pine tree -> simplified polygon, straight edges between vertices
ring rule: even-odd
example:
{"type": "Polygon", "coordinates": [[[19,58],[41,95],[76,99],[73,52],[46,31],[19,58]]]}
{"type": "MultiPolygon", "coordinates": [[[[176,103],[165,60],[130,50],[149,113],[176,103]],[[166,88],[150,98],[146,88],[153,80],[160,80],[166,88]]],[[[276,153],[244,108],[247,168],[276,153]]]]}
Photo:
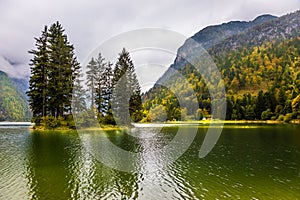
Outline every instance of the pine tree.
{"type": "Polygon", "coordinates": [[[116,120],[117,124],[124,125],[129,125],[130,123],[130,118],[128,114],[129,107],[128,105],[130,97],[130,90],[126,73],[128,68],[128,65],[133,65],[133,64],[129,58],[129,54],[126,53],[128,52],[122,51],[122,53],[120,54],[117,62],[114,69],[113,86],[112,106],[113,114],[116,120]]]}
{"type": "Polygon", "coordinates": [[[47,26],[45,26],[41,36],[39,38],[35,38],[37,50],[32,50],[28,52],[34,55],[33,59],[30,60],[31,70],[31,76],[29,82],[29,90],[27,94],[29,98],[29,104],[33,114],[33,117],[39,117],[37,116],[43,117],[47,115],[47,105],[46,107],[47,101],[47,85],[49,61],[49,53],[47,48],[48,34],[48,30],[47,26]]]}
{"type": "Polygon", "coordinates": [[[89,88],[89,93],[88,91],[91,101],[91,107],[93,111],[95,107],[94,103],[95,101],[96,86],[97,84],[98,72],[97,63],[93,57],[88,64],[87,67],[87,69],[86,76],[87,74],[86,81],[87,79],[86,83],[89,88]]]}
{"type": "Polygon", "coordinates": [[[278,104],[284,106],[286,101],[285,91],[284,88],[281,87],[278,92],[278,95],[277,100],[278,104]]]}
{"type": "Polygon", "coordinates": [[[78,74],[80,67],[74,54],[74,47],[69,43],[62,27],[57,21],[48,29],[46,25],[43,31],[41,37],[36,39],[36,45],[37,49],[29,51],[29,53],[34,55],[33,59],[31,59],[31,75],[29,83],[30,85],[28,93],[30,105],[33,112],[34,122],[37,117],[43,117],[47,116],[60,117],[64,115],[64,113],[71,113],[71,108],[72,94],[74,85],[74,81],[78,74]]]}
{"type": "Polygon", "coordinates": [[[105,107],[104,111],[107,113],[109,110],[111,100],[112,96],[112,92],[113,82],[112,83],[113,76],[113,72],[112,68],[113,64],[109,62],[108,62],[107,66],[104,71],[103,74],[104,84],[103,89],[103,93],[104,97],[103,98],[105,103],[105,107]]]}
{"type": "Polygon", "coordinates": [[[96,73],[97,76],[95,78],[96,83],[95,84],[95,101],[96,107],[98,112],[101,116],[105,114],[105,107],[104,92],[105,84],[106,77],[104,77],[104,72],[107,67],[107,63],[106,63],[104,58],[102,56],[100,52],[98,55],[98,57],[96,60],[97,65],[96,70],[97,70],[96,73]]]}
{"type": "Polygon", "coordinates": [[[131,69],[129,69],[130,77],[130,86],[132,89],[132,94],[130,98],[129,105],[129,112],[131,117],[134,122],[137,122],[141,120],[142,118],[142,103],[141,92],[141,88],[140,86],[136,75],[133,67],[133,65],[131,69]]]}
{"type": "Polygon", "coordinates": [[[99,78],[96,90],[96,102],[95,102],[97,107],[98,113],[103,116],[106,115],[109,109],[109,106],[112,94],[112,65],[110,62],[106,63],[102,63],[100,62],[99,64],[101,67],[99,78]]]}
{"type": "Polygon", "coordinates": [[[103,99],[105,103],[104,103],[103,107],[105,114],[104,121],[102,121],[106,124],[116,125],[116,121],[114,119],[112,112],[111,102],[112,98],[113,82],[113,72],[112,68],[113,64],[109,62],[108,62],[103,74],[103,78],[105,79],[103,89],[103,99]]]}
{"type": "Polygon", "coordinates": [[[82,71],[79,71],[77,76],[75,80],[74,85],[72,101],[72,110],[73,114],[81,113],[82,112],[86,110],[86,91],[83,87],[82,82],[83,82],[82,78],[83,76],[81,72],[82,71]]]}
{"type": "Polygon", "coordinates": [[[113,85],[114,94],[112,98],[113,100],[113,106],[118,124],[123,124],[127,125],[131,123],[130,115],[134,121],[139,121],[141,118],[141,111],[142,107],[141,94],[140,86],[137,79],[133,63],[128,52],[127,52],[124,47],[122,51],[119,55],[118,60],[115,66],[114,72],[114,76],[112,81],[113,85]]]}
{"type": "Polygon", "coordinates": [[[257,99],[255,105],[256,105],[255,107],[256,119],[261,119],[261,116],[262,112],[266,110],[264,99],[263,91],[261,90],[258,94],[257,99]]]}
{"type": "Polygon", "coordinates": [[[50,27],[49,32],[49,40],[48,38],[49,46],[49,57],[50,61],[49,70],[49,85],[48,83],[49,106],[52,116],[59,117],[63,116],[64,112],[70,112],[71,108],[71,101],[74,81],[78,73],[79,68],[80,68],[76,58],[74,55],[74,47],[68,42],[67,37],[64,33],[64,30],[60,24],[57,22],[50,27]]]}

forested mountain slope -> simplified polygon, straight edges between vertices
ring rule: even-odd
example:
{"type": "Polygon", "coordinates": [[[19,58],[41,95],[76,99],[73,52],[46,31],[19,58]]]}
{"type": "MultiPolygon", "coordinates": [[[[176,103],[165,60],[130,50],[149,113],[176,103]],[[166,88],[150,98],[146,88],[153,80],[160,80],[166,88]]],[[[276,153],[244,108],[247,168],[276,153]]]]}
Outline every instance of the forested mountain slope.
{"type": "Polygon", "coordinates": [[[26,121],[30,120],[30,115],[28,110],[28,106],[23,94],[20,93],[16,88],[14,83],[4,72],[0,71],[0,94],[1,92],[0,99],[0,121],[26,121]]]}
{"type": "MultiPolygon", "coordinates": [[[[244,23],[232,22],[226,24],[238,24],[242,27],[234,29],[243,31],[234,31],[222,40],[212,36],[219,34],[218,29],[207,35],[203,34],[208,28],[201,31],[192,37],[203,45],[203,46],[209,53],[220,71],[225,84],[227,95],[227,119],[281,119],[287,121],[292,118],[297,118],[299,109],[298,97],[300,89],[300,13],[298,10],[297,12],[277,18],[267,15],[259,17],[251,23],[258,22],[254,25],[246,28],[244,23]],[[209,39],[209,34],[214,42],[205,42],[209,39]]],[[[210,96],[205,82],[197,71],[188,63],[184,60],[182,55],[193,54],[193,46],[189,46],[187,41],[183,46],[179,48],[177,57],[170,69],[177,69],[189,82],[192,86],[198,100],[200,109],[184,114],[187,118],[199,119],[197,118],[210,115],[210,96]]],[[[179,108],[178,102],[174,94],[167,89],[156,84],[144,97],[145,107],[148,111],[155,104],[161,104],[166,107],[169,120],[180,120],[185,107],[179,108]]],[[[163,80],[166,76],[168,80],[174,79],[172,83],[179,93],[186,93],[186,88],[181,87],[184,85],[179,79],[174,78],[168,74],[170,70],[168,70],[159,81],[163,80]]],[[[189,94],[183,94],[188,100],[189,94]]]]}

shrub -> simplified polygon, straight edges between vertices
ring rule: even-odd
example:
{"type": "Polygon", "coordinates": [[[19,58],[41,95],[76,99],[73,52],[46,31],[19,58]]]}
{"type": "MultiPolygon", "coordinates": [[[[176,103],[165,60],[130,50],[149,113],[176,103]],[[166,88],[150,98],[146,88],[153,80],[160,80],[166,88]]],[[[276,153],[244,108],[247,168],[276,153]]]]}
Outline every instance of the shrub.
{"type": "Polygon", "coordinates": [[[138,122],[142,120],[143,116],[143,112],[140,110],[138,110],[136,111],[131,114],[131,118],[133,122],[138,122]]]}
{"type": "Polygon", "coordinates": [[[73,115],[69,115],[65,117],[66,125],[68,127],[72,129],[76,129],[75,123],[73,117],[73,115]]]}
{"type": "Polygon", "coordinates": [[[277,120],[277,116],[273,116],[272,115],[271,120],[277,120]]]}
{"type": "Polygon", "coordinates": [[[273,114],[270,110],[271,109],[267,109],[267,110],[262,112],[261,117],[262,120],[267,120],[271,119],[271,118],[273,114]]]}
{"type": "MultiPolygon", "coordinates": [[[[162,105],[156,105],[155,107],[150,110],[149,114],[149,118],[150,118],[152,122],[161,122],[166,121],[167,117],[167,113],[164,106],[162,105]]],[[[182,113],[178,114],[181,115],[181,114],[182,113]]]]}
{"type": "Polygon", "coordinates": [[[47,129],[53,129],[57,127],[59,126],[57,125],[61,124],[57,122],[60,121],[56,118],[52,116],[46,116],[48,117],[43,117],[44,125],[46,128],[47,129]]]}
{"type": "Polygon", "coordinates": [[[116,125],[116,122],[112,114],[109,114],[105,115],[105,116],[103,120],[103,124],[110,125],[116,125]]]}
{"type": "Polygon", "coordinates": [[[291,112],[293,113],[291,114],[293,119],[297,119],[297,117],[299,113],[294,111],[295,112],[291,112]]]}
{"type": "Polygon", "coordinates": [[[202,120],[203,116],[203,115],[202,111],[203,113],[202,109],[198,108],[200,109],[197,109],[196,114],[196,120],[202,120]]]}
{"type": "Polygon", "coordinates": [[[43,121],[41,116],[37,116],[37,117],[32,118],[31,122],[35,123],[36,126],[40,126],[41,125],[43,121]]]}
{"type": "Polygon", "coordinates": [[[284,121],[284,115],[280,115],[278,118],[279,121],[284,121]]]}
{"type": "Polygon", "coordinates": [[[287,123],[291,121],[293,118],[292,119],[292,115],[293,114],[289,113],[285,116],[284,115],[283,121],[287,123]]]}

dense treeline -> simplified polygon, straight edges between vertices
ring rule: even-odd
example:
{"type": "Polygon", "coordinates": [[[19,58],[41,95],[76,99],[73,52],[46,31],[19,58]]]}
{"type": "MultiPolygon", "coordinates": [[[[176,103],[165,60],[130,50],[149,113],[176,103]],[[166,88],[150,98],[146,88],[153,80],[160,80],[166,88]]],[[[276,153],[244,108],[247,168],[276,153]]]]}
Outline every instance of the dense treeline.
{"type": "MultiPolygon", "coordinates": [[[[91,58],[91,59],[87,66],[86,77],[86,84],[88,88],[86,92],[86,95],[91,105],[89,109],[92,116],[96,113],[99,124],[125,125],[129,125],[132,121],[136,122],[142,120],[142,109],[141,90],[138,82],[133,63],[128,52],[124,48],[118,58],[114,68],[111,67],[113,66],[109,61],[105,63],[105,60],[100,53],[97,58],[91,58]]],[[[84,124],[88,122],[88,120],[84,120],[84,124]]],[[[84,126],[90,126],[89,123],[84,126]]],[[[78,108],[77,104],[74,108],[78,108]]]]}
{"type": "Polygon", "coordinates": [[[242,48],[232,52],[225,56],[215,59],[216,64],[221,67],[228,95],[228,119],[283,119],[283,115],[287,115],[284,120],[287,121],[293,118],[297,118],[298,112],[294,101],[300,93],[300,37],[295,37],[289,40],[278,40],[271,42],[267,42],[258,47],[242,48]]]}
{"type": "MultiPolygon", "coordinates": [[[[216,56],[212,56],[222,75],[225,85],[227,93],[227,112],[226,119],[234,119],[258,120],[277,119],[287,121],[299,117],[300,63],[300,37],[293,37],[292,39],[286,40],[277,40],[270,42],[266,42],[259,46],[243,47],[228,52],[224,52],[216,56]]],[[[175,96],[170,90],[157,86],[148,93],[145,97],[145,107],[149,115],[150,108],[158,104],[163,105],[166,110],[168,120],[179,120],[183,117],[187,119],[197,119],[210,116],[211,105],[209,93],[205,82],[193,67],[187,64],[180,71],[192,86],[196,94],[200,109],[187,113],[184,107],[180,108],[175,96]]],[[[181,79],[172,78],[172,85],[175,85],[179,93],[183,93],[183,96],[189,97],[186,90],[181,79]]]]}

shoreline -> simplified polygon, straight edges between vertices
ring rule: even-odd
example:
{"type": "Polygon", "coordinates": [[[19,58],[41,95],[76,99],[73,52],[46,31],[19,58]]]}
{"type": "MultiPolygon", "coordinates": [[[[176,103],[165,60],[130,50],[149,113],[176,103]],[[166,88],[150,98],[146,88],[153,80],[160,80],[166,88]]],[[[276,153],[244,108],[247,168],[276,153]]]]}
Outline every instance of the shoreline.
{"type": "Polygon", "coordinates": [[[127,127],[122,127],[111,125],[106,125],[102,127],[91,127],[79,129],[75,128],[76,129],[65,126],[58,127],[56,128],[48,129],[43,126],[33,127],[35,126],[30,127],[29,129],[32,131],[75,131],[79,130],[78,131],[82,130],[87,131],[101,130],[110,131],[125,130],[129,128],[127,127]]]}
{"type": "Polygon", "coordinates": [[[219,123],[228,124],[288,124],[290,123],[285,123],[280,121],[274,120],[200,120],[196,121],[173,121],[175,122],[170,121],[165,124],[221,124],[219,123]]]}
{"type": "MultiPolygon", "coordinates": [[[[145,127],[148,125],[152,125],[156,126],[163,125],[161,126],[175,125],[173,126],[180,125],[195,125],[200,124],[198,125],[219,124],[228,125],[233,124],[231,125],[237,124],[235,125],[250,124],[259,124],[263,125],[264,124],[272,125],[293,124],[298,125],[300,124],[300,120],[298,119],[296,120],[291,120],[291,121],[287,123],[282,121],[272,120],[226,120],[222,121],[218,120],[200,120],[196,121],[192,120],[188,121],[170,121],[164,122],[142,123],[133,123],[134,127],[145,127]]],[[[0,122],[0,127],[4,127],[2,128],[14,126],[15,124],[19,124],[15,127],[21,127],[22,123],[27,125],[23,127],[28,127],[30,130],[35,131],[68,131],[77,130],[76,127],[75,128],[71,128],[66,126],[63,126],[51,129],[48,129],[43,126],[37,126],[35,127],[33,123],[27,122],[0,122]],[[32,126],[27,126],[30,124],[32,126]]],[[[112,125],[101,125],[101,127],[91,127],[79,129],[78,130],[90,130],[90,131],[102,129],[101,130],[109,131],[112,130],[112,131],[117,130],[125,130],[129,128],[124,126],[123,127],[112,125]]]]}
{"type": "MultiPolygon", "coordinates": [[[[300,120],[292,120],[289,122],[288,123],[286,122],[275,120],[200,120],[196,121],[193,120],[189,121],[169,121],[162,124],[218,124],[223,123],[224,125],[229,124],[300,124],[300,120]]],[[[141,122],[140,124],[142,124],[141,122]]],[[[146,122],[145,124],[147,124],[146,122]]]]}
{"type": "MultiPolygon", "coordinates": [[[[264,124],[269,125],[273,125],[294,124],[300,124],[300,120],[292,120],[288,123],[282,121],[272,120],[223,120],[225,121],[217,120],[200,120],[198,121],[169,121],[165,122],[143,123],[134,123],[134,128],[141,127],[145,127],[148,125],[160,126],[165,126],[172,125],[170,126],[183,125],[198,125],[196,124],[203,125],[215,124],[232,125],[241,125],[246,124],[250,125],[251,124],[264,125],[264,124]]],[[[113,125],[104,125],[100,127],[91,127],[79,129],[66,127],[65,126],[59,127],[52,129],[46,129],[46,128],[42,126],[34,127],[35,126],[30,127],[30,130],[35,131],[72,131],[81,130],[88,131],[99,130],[110,131],[123,130],[127,130],[130,128],[128,127],[121,127],[113,125]]]]}

